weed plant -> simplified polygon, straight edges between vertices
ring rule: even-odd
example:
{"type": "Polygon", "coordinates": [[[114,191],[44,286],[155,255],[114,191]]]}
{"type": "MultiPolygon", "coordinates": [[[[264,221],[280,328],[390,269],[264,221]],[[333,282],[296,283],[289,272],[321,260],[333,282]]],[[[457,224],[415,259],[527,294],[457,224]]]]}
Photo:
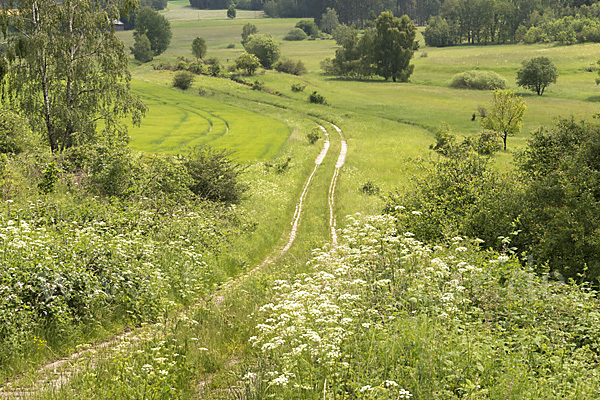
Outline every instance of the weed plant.
{"type": "Polygon", "coordinates": [[[600,388],[599,375],[595,366],[600,358],[596,293],[588,288],[553,281],[547,276],[539,276],[524,268],[510,255],[478,251],[478,241],[455,237],[444,246],[429,247],[416,240],[411,232],[397,232],[395,220],[387,215],[353,221],[343,232],[345,244],[337,248],[316,250],[312,263],[313,272],[274,282],[272,301],[264,305],[251,317],[256,323],[255,335],[249,340],[261,361],[260,368],[251,369],[239,378],[238,390],[241,398],[292,398],[319,399],[324,397],[396,399],[401,398],[428,399],[497,399],[514,398],[531,399],[594,398],[600,388]]]}

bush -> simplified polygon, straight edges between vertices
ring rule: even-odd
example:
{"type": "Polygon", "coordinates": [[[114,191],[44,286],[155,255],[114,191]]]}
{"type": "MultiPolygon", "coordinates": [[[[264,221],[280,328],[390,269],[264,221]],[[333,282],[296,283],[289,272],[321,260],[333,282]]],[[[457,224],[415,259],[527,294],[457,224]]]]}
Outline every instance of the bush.
{"type": "Polygon", "coordinates": [[[15,113],[4,108],[0,108],[0,154],[18,154],[28,150],[33,150],[41,145],[40,141],[35,136],[26,120],[15,113]]]}
{"type": "Polygon", "coordinates": [[[306,85],[297,84],[293,84],[291,87],[292,92],[298,93],[296,92],[303,92],[306,87],[306,85]]]}
{"type": "Polygon", "coordinates": [[[315,128],[307,134],[307,139],[310,144],[314,144],[319,140],[320,136],[320,128],[315,128]]]}
{"type": "Polygon", "coordinates": [[[259,59],[263,67],[269,69],[277,62],[280,56],[280,49],[278,44],[270,35],[264,34],[253,34],[248,37],[244,45],[245,48],[248,53],[253,54],[259,59]]]}
{"type": "Polygon", "coordinates": [[[211,58],[205,61],[208,66],[208,73],[212,76],[217,76],[220,74],[221,70],[221,65],[218,59],[214,58],[211,58]]]}
{"type": "Polygon", "coordinates": [[[317,37],[319,34],[319,29],[315,22],[312,20],[301,20],[294,26],[304,31],[307,35],[313,37],[317,37]]]}
{"type": "Polygon", "coordinates": [[[490,71],[471,70],[463,73],[456,74],[452,79],[449,86],[455,88],[485,90],[505,89],[507,85],[506,79],[494,72],[490,71]]]}
{"type": "Polygon", "coordinates": [[[247,52],[242,52],[235,62],[235,68],[239,70],[244,70],[247,75],[253,75],[258,67],[260,66],[260,62],[258,58],[254,55],[247,52]]]}
{"type": "Polygon", "coordinates": [[[289,41],[301,41],[306,39],[307,35],[302,29],[298,28],[292,28],[294,29],[290,30],[284,38],[284,40],[289,41]]]}
{"type": "Polygon", "coordinates": [[[373,181],[369,180],[368,181],[364,183],[360,189],[361,192],[367,195],[376,195],[380,193],[380,188],[373,181]]]}
{"type": "Polygon", "coordinates": [[[235,5],[231,4],[227,10],[227,18],[232,19],[236,18],[236,10],[235,5]]]}
{"type": "Polygon", "coordinates": [[[295,61],[290,59],[286,59],[276,64],[275,69],[279,72],[281,72],[296,75],[301,75],[306,73],[306,68],[304,64],[301,60],[295,61]]]}
{"type": "Polygon", "coordinates": [[[242,199],[248,187],[240,181],[240,175],[245,171],[243,167],[228,158],[232,153],[223,150],[219,151],[206,147],[199,147],[192,150],[189,154],[184,157],[184,163],[191,180],[189,187],[190,191],[200,198],[217,202],[222,202],[228,204],[239,203],[242,199]]]}
{"type": "Polygon", "coordinates": [[[265,83],[259,80],[255,80],[252,85],[252,90],[262,91],[266,89],[265,83]]]}
{"type": "Polygon", "coordinates": [[[477,138],[475,144],[475,150],[481,155],[491,155],[498,151],[502,149],[502,136],[498,132],[491,130],[483,130],[477,134],[477,138]]]}
{"type": "Polygon", "coordinates": [[[180,88],[178,89],[186,90],[191,87],[191,85],[194,79],[194,75],[191,73],[187,71],[180,71],[175,74],[173,81],[173,87],[180,88]]]}
{"type": "Polygon", "coordinates": [[[134,58],[142,63],[148,62],[152,60],[154,56],[154,52],[151,48],[151,44],[146,34],[139,35],[134,33],[134,46],[130,48],[131,51],[134,56],[134,58]]]}
{"type": "Polygon", "coordinates": [[[315,104],[326,104],[326,100],[323,96],[319,94],[315,91],[313,91],[309,96],[309,102],[315,104]]]}

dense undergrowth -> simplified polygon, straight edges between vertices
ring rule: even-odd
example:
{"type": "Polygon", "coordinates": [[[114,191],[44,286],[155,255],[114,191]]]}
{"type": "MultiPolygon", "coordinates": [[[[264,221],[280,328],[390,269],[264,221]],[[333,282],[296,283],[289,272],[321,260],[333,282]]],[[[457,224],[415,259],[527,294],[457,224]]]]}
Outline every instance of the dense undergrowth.
{"type": "Polygon", "coordinates": [[[179,305],[185,305],[227,278],[228,272],[218,266],[216,254],[245,229],[243,216],[226,208],[207,203],[192,204],[165,212],[148,209],[144,205],[90,197],[77,199],[64,196],[44,198],[22,204],[7,202],[0,212],[0,257],[2,261],[0,284],[0,364],[8,366],[16,360],[31,362],[64,351],[62,347],[113,331],[116,326],[129,326],[156,319],[179,305]]]}
{"type": "Polygon", "coordinates": [[[600,314],[595,292],[587,287],[555,282],[526,269],[515,259],[505,254],[479,251],[479,241],[455,237],[443,246],[428,246],[419,241],[409,232],[398,232],[392,216],[380,216],[355,221],[344,230],[345,244],[338,248],[317,250],[311,264],[314,272],[275,282],[273,298],[252,316],[256,333],[250,340],[259,361],[241,377],[236,397],[245,399],[276,398],[481,399],[530,398],[557,399],[586,399],[598,397],[600,382],[596,366],[599,360],[600,338],[598,330],[600,314]]]}

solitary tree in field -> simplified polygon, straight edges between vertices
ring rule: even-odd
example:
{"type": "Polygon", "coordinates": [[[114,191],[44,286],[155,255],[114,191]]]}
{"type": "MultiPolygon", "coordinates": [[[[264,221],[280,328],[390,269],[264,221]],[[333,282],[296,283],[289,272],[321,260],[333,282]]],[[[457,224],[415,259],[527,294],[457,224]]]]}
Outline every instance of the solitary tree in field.
{"type": "Polygon", "coordinates": [[[543,95],[545,88],[552,83],[556,83],[558,75],[557,69],[553,64],[549,58],[541,56],[532,59],[528,61],[524,61],[521,69],[517,73],[517,84],[522,87],[536,92],[539,96],[543,95]]]}
{"type": "Polygon", "coordinates": [[[521,130],[523,117],[526,107],[524,100],[520,96],[516,96],[511,90],[495,90],[493,94],[492,106],[488,111],[486,116],[482,121],[482,127],[499,133],[502,137],[505,151],[507,147],[507,136],[518,134],[521,130]]]}
{"type": "Polygon", "coordinates": [[[403,82],[407,81],[413,71],[414,66],[409,64],[414,54],[416,29],[409,17],[405,15],[401,18],[395,18],[391,12],[387,11],[382,13],[375,22],[376,26],[376,32],[374,40],[373,56],[377,69],[377,74],[387,79],[391,78],[395,83],[398,79],[403,82]]]}
{"type": "Polygon", "coordinates": [[[227,10],[227,16],[229,19],[233,19],[236,18],[236,10],[235,5],[231,4],[227,10]]]}
{"type": "Polygon", "coordinates": [[[42,134],[53,152],[58,152],[75,145],[103,140],[114,142],[127,141],[127,130],[123,124],[125,116],[132,115],[135,123],[139,123],[145,108],[141,101],[130,94],[130,75],[128,69],[128,60],[123,42],[115,35],[113,21],[118,20],[121,12],[126,12],[134,7],[136,2],[132,0],[26,0],[10,1],[5,2],[0,13],[0,21],[6,41],[7,53],[11,55],[10,64],[2,70],[1,78],[5,87],[11,95],[6,97],[11,107],[28,118],[33,128],[42,134]]]}
{"type": "Polygon", "coordinates": [[[197,62],[199,59],[203,59],[206,53],[207,49],[207,47],[205,39],[201,37],[196,37],[193,42],[192,45],[192,51],[193,55],[197,58],[197,62]]]}
{"type": "Polygon", "coordinates": [[[165,17],[149,7],[143,7],[136,13],[135,28],[134,35],[141,35],[145,34],[148,38],[155,56],[162,54],[169,46],[172,35],[169,21],[165,17]]]}

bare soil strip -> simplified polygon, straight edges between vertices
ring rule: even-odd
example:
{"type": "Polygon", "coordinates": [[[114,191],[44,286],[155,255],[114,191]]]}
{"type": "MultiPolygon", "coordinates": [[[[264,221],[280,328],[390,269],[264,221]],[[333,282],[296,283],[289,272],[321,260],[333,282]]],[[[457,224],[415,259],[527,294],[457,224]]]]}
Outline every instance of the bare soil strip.
{"type": "Polygon", "coordinates": [[[340,170],[343,165],[344,165],[347,152],[347,144],[340,128],[333,124],[332,124],[335,129],[338,133],[340,137],[341,141],[341,147],[337,162],[336,162],[334,174],[332,178],[329,190],[328,200],[330,213],[329,224],[331,232],[332,242],[333,246],[337,246],[336,218],[334,213],[335,201],[335,190],[340,170]]]}

